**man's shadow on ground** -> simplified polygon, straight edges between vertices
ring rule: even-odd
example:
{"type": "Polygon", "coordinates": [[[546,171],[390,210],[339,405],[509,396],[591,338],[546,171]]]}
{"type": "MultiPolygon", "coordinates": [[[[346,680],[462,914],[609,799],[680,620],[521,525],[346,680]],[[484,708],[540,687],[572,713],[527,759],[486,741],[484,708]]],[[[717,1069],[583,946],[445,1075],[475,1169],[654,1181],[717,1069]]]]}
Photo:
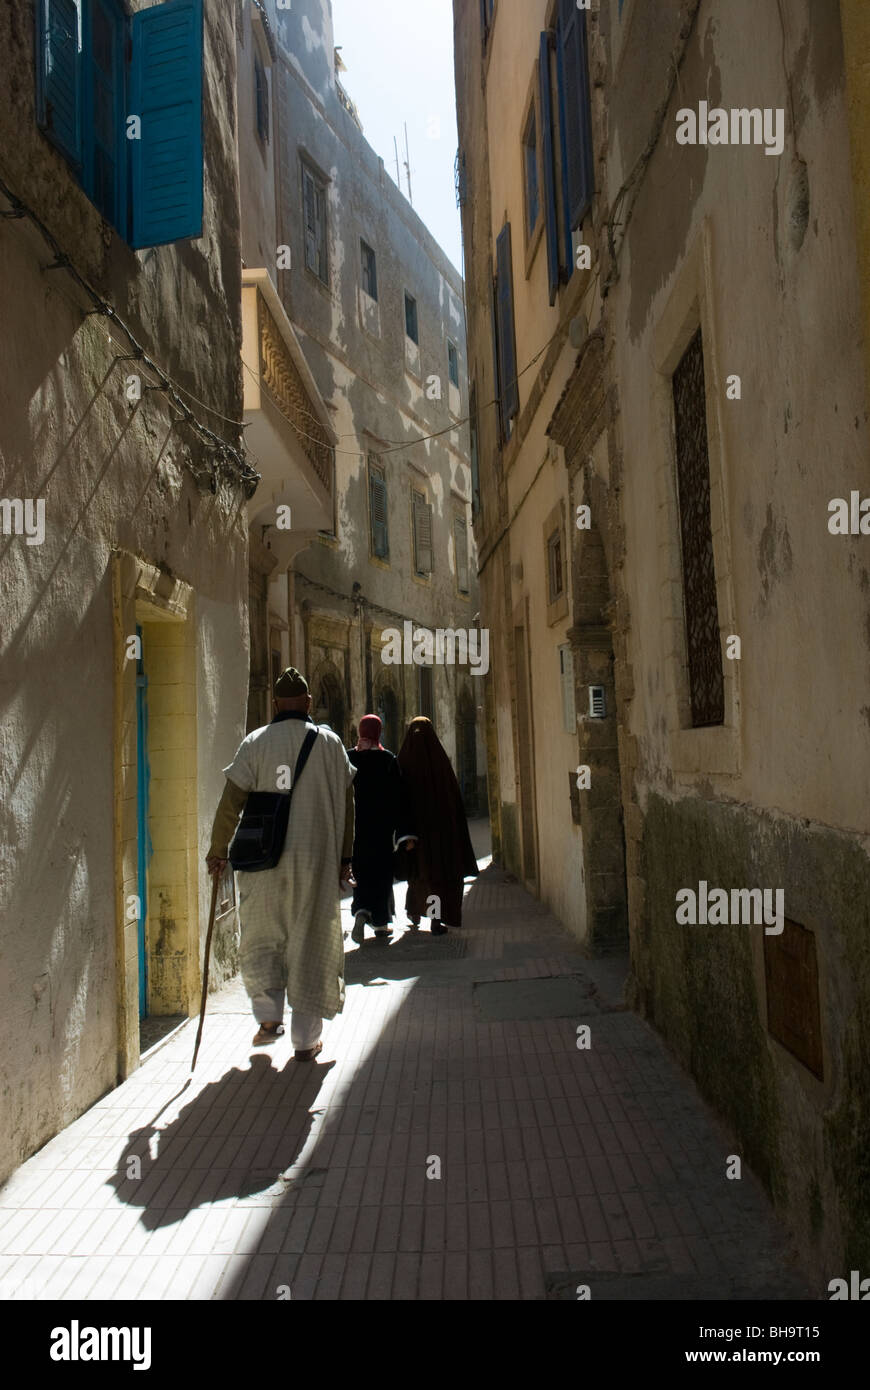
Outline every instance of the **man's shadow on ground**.
{"type": "Polygon", "coordinates": [[[165,1128],[156,1123],[170,1101],[146,1124],[131,1133],[118,1162],[116,1172],[108,1182],[126,1205],[142,1208],[141,1224],[150,1231],[182,1221],[191,1210],[230,1198],[271,1197],[277,1204],[288,1191],[279,1174],[292,1166],[309,1136],[313,1120],[311,1110],[332,1064],[302,1063],[290,1058],[277,1068],[271,1056],[260,1053],[251,1056],[249,1069],[235,1067],[204,1087],[165,1128]]]}

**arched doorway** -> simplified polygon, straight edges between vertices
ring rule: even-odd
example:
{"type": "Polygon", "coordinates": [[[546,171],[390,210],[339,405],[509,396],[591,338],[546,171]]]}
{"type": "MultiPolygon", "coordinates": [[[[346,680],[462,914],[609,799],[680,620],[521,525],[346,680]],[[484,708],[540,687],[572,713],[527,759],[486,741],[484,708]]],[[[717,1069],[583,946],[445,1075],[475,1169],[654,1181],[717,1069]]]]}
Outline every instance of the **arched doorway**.
{"type": "Polygon", "coordinates": [[[325,724],[345,742],[346,705],[342,684],[337,672],[327,666],[319,668],[312,685],[312,718],[319,724],[325,724]]]}

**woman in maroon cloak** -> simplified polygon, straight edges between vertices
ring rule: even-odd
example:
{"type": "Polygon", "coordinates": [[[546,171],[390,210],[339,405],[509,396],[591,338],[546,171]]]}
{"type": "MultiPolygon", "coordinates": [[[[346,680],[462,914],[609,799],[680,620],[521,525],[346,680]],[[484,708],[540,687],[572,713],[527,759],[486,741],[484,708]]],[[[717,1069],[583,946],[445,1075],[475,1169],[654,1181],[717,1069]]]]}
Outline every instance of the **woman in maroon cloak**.
{"type": "Polygon", "coordinates": [[[411,721],[397,760],[413,810],[413,822],[417,838],[416,848],[408,853],[408,886],[405,908],[411,921],[417,927],[422,916],[431,916],[431,933],[439,935],[445,933],[450,925],[461,926],[464,876],[477,876],[478,870],[457,780],[447,755],[428,718],[420,716],[411,721]]]}

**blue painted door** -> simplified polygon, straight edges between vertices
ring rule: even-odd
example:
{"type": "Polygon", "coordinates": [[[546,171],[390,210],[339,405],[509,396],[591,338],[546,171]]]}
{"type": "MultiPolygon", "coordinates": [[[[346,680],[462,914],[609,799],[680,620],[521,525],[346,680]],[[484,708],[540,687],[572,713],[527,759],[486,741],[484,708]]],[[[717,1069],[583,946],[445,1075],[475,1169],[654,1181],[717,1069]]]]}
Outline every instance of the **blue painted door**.
{"type": "Polygon", "coordinates": [[[147,896],[147,872],[151,849],[148,821],[149,780],[150,776],[147,742],[147,677],[145,673],[141,626],[137,625],[136,632],[139,642],[139,657],[137,661],[136,688],[137,734],[137,871],[138,879],[137,892],[139,900],[138,939],[139,1017],[144,1017],[147,1012],[147,963],[146,940],[147,896]]]}

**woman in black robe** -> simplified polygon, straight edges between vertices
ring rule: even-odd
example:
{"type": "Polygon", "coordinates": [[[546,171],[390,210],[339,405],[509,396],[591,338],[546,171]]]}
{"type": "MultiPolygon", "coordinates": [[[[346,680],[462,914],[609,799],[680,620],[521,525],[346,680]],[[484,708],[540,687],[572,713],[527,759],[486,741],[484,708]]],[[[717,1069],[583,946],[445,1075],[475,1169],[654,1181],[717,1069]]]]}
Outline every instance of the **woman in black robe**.
{"type": "Polygon", "coordinates": [[[418,842],[415,851],[408,855],[408,886],[405,909],[415,927],[423,915],[431,917],[431,933],[444,934],[450,925],[461,926],[464,877],[477,875],[478,871],[458,782],[448,757],[428,718],[420,716],[411,721],[397,760],[409,798],[418,842]]]}
{"type": "Polygon", "coordinates": [[[377,715],[365,715],[360,722],[358,743],[348,753],[349,760],[358,769],[353,782],[355,802],[355,830],[352,863],[356,886],[351,906],[355,916],[352,939],[361,944],[366,922],[374,927],[376,937],[388,938],[394,909],[393,890],[394,851],[400,843],[411,847],[414,843],[409,807],[396,757],[380,743],[382,723],[377,715]]]}

